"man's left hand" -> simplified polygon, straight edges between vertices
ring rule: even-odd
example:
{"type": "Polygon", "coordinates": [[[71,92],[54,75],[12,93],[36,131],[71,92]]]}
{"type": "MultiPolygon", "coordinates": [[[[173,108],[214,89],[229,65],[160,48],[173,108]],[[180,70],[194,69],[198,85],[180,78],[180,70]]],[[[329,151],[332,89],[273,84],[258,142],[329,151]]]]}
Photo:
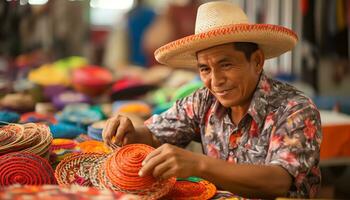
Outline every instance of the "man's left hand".
{"type": "Polygon", "coordinates": [[[190,176],[196,176],[198,173],[200,164],[206,156],[200,154],[194,153],[169,144],[164,144],[149,154],[144,160],[142,164],[144,166],[140,169],[139,174],[141,177],[150,174],[157,178],[167,179],[171,177],[186,178],[190,176]]]}

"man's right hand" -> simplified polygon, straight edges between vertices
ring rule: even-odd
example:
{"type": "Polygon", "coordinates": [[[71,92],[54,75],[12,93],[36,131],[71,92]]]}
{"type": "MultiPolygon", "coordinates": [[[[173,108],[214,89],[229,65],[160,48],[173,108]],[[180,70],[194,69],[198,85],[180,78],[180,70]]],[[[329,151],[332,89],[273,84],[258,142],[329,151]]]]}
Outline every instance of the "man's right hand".
{"type": "Polygon", "coordinates": [[[108,118],[106,125],[103,130],[102,135],[104,142],[109,146],[113,148],[117,146],[122,146],[127,144],[136,143],[137,141],[136,132],[132,122],[129,118],[121,115],[118,115],[109,119],[108,118]]]}

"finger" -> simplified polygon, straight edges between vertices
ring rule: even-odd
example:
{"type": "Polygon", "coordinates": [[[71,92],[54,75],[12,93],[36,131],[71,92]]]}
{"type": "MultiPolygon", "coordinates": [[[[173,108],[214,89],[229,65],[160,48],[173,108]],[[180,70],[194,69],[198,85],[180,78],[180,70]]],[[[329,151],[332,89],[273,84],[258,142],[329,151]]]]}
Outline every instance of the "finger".
{"type": "Polygon", "coordinates": [[[153,177],[157,178],[161,178],[166,171],[170,170],[172,166],[172,163],[168,158],[165,162],[161,163],[154,168],[153,173],[152,172],[153,177]]]}
{"type": "Polygon", "coordinates": [[[108,119],[104,128],[103,127],[102,136],[103,140],[109,147],[109,145],[111,141],[111,136],[108,132],[107,130],[109,129],[110,123],[110,119],[108,119]]]}
{"type": "MultiPolygon", "coordinates": [[[[172,177],[176,177],[176,170],[172,165],[172,167],[164,172],[159,178],[163,179],[164,180],[168,179],[172,177]]],[[[188,178],[186,177],[180,177],[183,178],[188,178]]]]}
{"type": "Polygon", "coordinates": [[[119,121],[119,117],[114,117],[116,118],[112,118],[107,121],[107,125],[106,126],[103,130],[104,139],[107,145],[110,146],[111,146],[111,141],[113,137],[115,134],[120,122],[119,121]]]}
{"type": "Polygon", "coordinates": [[[133,126],[129,119],[125,118],[121,118],[120,121],[120,123],[116,131],[115,142],[118,146],[121,146],[123,143],[124,138],[126,134],[132,127],[133,126]]]}
{"type": "Polygon", "coordinates": [[[164,147],[162,146],[158,148],[153,151],[146,156],[142,163],[142,165],[145,165],[149,160],[158,155],[162,152],[164,147]]]}
{"type": "Polygon", "coordinates": [[[139,172],[139,176],[141,176],[142,177],[147,175],[148,174],[152,174],[153,171],[155,167],[159,165],[164,162],[166,162],[167,157],[163,155],[165,154],[157,154],[148,160],[142,167],[139,172]]]}

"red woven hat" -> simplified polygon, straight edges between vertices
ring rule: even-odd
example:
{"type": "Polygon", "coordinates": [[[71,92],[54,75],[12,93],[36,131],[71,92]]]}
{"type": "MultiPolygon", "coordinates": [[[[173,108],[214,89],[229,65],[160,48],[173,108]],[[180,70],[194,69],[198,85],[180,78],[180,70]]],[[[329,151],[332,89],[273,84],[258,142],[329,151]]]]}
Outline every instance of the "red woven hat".
{"type": "Polygon", "coordinates": [[[176,67],[192,67],[197,65],[196,52],[212,47],[223,44],[235,42],[249,42],[258,44],[259,48],[263,50],[266,59],[276,57],[294,48],[297,42],[297,35],[291,30],[282,26],[267,24],[253,24],[248,22],[248,18],[241,8],[236,5],[229,2],[221,1],[216,1],[203,4],[198,9],[195,28],[195,34],[180,39],[169,43],[161,47],[155,51],[155,57],[160,63],[176,67]]]}
{"type": "Polygon", "coordinates": [[[153,199],[157,199],[167,194],[172,187],[175,183],[176,179],[174,177],[169,179],[163,180],[159,180],[150,175],[143,177],[139,177],[138,173],[142,166],[142,162],[149,153],[155,149],[147,145],[141,144],[132,144],[124,146],[111,155],[102,166],[99,172],[100,182],[106,187],[115,190],[127,193],[135,194],[141,196],[141,198],[153,199]]]}
{"type": "Polygon", "coordinates": [[[29,153],[19,152],[15,152],[0,156],[0,186],[5,186],[14,184],[29,185],[36,185],[53,184],[57,184],[55,179],[53,170],[49,164],[48,161],[36,155],[29,153]]]}

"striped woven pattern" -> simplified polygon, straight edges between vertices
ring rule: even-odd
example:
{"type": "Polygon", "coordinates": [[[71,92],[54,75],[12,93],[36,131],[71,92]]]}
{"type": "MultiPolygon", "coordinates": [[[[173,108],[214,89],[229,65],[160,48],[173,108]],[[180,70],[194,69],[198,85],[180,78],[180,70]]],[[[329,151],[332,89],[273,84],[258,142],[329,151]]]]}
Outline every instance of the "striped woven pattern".
{"type": "Polygon", "coordinates": [[[106,154],[98,153],[77,153],[69,156],[62,160],[57,166],[55,172],[55,176],[59,185],[64,186],[68,186],[72,184],[75,184],[83,186],[93,186],[93,185],[90,180],[90,178],[89,171],[92,166],[98,163],[101,158],[101,157],[106,156],[106,154]]]}
{"type": "Polygon", "coordinates": [[[69,139],[57,138],[58,139],[53,139],[51,145],[51,150],[53,151],[63,149],[73,149],[77,146],[77,142],[76,142],[73,140],[69,139]]]}
{"type": "Polygon", "coordinates": [[[48,159],[49,153],[49,149],[51,144],[52,138],[49,128],[45,125],[41,124],[28,123],[23,125],[19,124],[10,124],[0,128],[0,155],[3,155],[7,153],[21,151],[35,154],[48,159]]]}
{"type": "Polygon", "coordinates": [[[77,153],[81,151],[76,148],[76,147],[78,143],[76,141],[69,139],[53,139],[52,143],[51,144],[50,161],[51,165],[55,168],[56,165],[62,160],[66,157],[73,153],[77,153]]]}
{"type": "Polygon", "coordinates": [[[49,164],[48,161],[38,156],[31,153],[19,152],[15,152],[0,156],[0,186],[6,186],[15,184],[28,185],[36,185],[53,184],[57,184],[55,179],[53,170],[49,164]]]}
{"type": "Polygon", "coordinates": [[[149,175],[144,177],[139,177],[138,173],[142,166],[142,162],[149,153],[155,149],[147,145],[141,144],[132,144],[124,146],[107,158],[106,162],[101,166],[99,176],[102,184],[106,187],[115,190],[127,193],[136,194],[144,198],[156,199],[161,197],[167,194],[171,188],[175,183],[176,179],[172,178],[165,180],[156,180],[153,176],[149,175]]]}

